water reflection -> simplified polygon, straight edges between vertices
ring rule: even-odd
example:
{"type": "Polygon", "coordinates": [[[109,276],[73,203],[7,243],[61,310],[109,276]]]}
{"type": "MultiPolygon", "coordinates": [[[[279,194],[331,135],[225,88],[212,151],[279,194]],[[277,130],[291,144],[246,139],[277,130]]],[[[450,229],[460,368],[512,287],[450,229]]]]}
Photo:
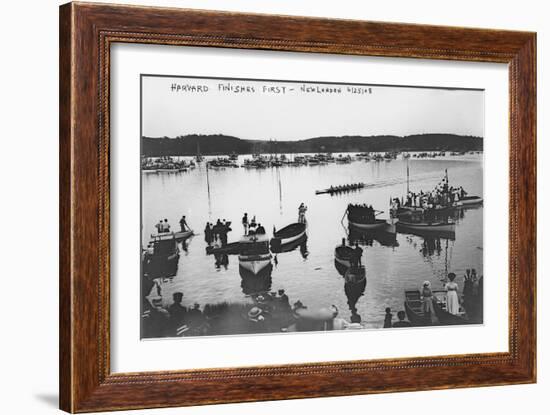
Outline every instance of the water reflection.
{"type": "Polygon", "coordinates": [[[353,226],[350,226],[348,236],[348,240],[350,245],[357,243],[361,245],[368,246],[373,246],[373,243],[376,242],[382,246],[386,247],[390,247],[394,248],[399,246],[396,233],[389,232],[382,230],[362,230],[357,228],[353,226]]]}
{"type": "Polygon", "coordinates": [[[243,294],[248,295],[264,293],[271,291],[272,279],[271,277],[274,265],[270,264],[262,269],[259,273],[255,274],[244,268],[239,266],[239,272],[241,279],[241,286],[243,294]]]}

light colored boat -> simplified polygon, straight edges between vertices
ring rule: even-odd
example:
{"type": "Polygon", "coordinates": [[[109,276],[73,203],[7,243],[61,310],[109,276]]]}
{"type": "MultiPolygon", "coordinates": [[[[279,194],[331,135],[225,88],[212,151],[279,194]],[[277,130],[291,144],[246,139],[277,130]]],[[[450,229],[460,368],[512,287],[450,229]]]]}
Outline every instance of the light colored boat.
{"type": "Polygon", "coordinates": [[[163,233],[151,234],[151,239],[158,240],[167,240],[175,238],[177,241],[185,240],[194,235],[194,234],[193,230],[189,230],[187,231],[169,232],[163,233]]]}
{"type": "Polygon", "coordinates": [[[459,201],[459,205],[463,206],[467,206],[479,204],[483,203],[483,198],[482,198],[478,196],[464,196],[466,197],[460,199],[459,201]]]}
{"type": "Polygon", "coordinates": [[[415,231],[428,232],[455,232],[455,222],[409,222],[399,219],[396,224],[398,228],[406,229],[415,231]]]}
{"type": "Polygon", "coordinates": [[[351,220],[348,217],[349,224],[357,228],[364,230],[372,230],[385,228],[387,224],[387,221],[383,219],[375,219],[375,221],[371,223],[363,223],[355,222],[351,220]]]}
{"type": "Polygon", "coordinates": [[[240,246],[239,257],[239,265],[245,269],[256,275],[271,263],[271,254],[269,248],[269,237],[264,234],[259,235],[256,234],[243,236],[239,242],[240,246]]]}

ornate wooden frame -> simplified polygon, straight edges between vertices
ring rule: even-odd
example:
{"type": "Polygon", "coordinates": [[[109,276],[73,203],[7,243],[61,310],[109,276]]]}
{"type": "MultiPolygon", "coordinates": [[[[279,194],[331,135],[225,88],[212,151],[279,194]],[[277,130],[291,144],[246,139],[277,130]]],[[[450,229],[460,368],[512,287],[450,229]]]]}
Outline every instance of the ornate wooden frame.
{"type": "Polygon", "coordinates": [[[536,33],[342,20],[96,4],[70,3],[60,7],[60,408],[70,412],[78,412],[345,395],[536,382],[536,33]],[[298,364],[278,366],[137,373],[110,373],[109,299],[109,75],[110,45],[115,42],[294,51],[324,53],[508,63],[509,67],[510,145],[509,324],[509,352],[416,358],[298,364]]]}

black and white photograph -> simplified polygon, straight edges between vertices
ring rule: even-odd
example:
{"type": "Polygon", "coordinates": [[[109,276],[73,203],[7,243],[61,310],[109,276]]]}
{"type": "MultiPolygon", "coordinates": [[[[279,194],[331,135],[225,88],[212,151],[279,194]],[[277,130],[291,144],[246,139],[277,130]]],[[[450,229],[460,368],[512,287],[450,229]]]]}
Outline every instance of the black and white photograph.
{"type": "Polygon", "coordinates": [[[295,80],[245,79],[141,74],[141,135],[140,139],[141,221],[141,339],[234,335],[279,334],[340,330],[395,329],[483,324],[483,264],[484,90],[434,86],[384,85],[295,80]]]}

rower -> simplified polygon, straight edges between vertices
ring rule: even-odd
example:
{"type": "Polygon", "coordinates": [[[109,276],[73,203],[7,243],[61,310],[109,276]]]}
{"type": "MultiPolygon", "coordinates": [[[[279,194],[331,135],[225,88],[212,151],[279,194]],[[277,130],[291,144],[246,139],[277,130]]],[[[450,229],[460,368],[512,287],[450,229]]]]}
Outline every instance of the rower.
{"type": "Polygon", "coordinates": [[[187,226],[186,217],[187,216],[183,215],[179,222],[181,230],[181,232],[185,232],[188,229],[190,229],[188,225],[187,226]]]}

